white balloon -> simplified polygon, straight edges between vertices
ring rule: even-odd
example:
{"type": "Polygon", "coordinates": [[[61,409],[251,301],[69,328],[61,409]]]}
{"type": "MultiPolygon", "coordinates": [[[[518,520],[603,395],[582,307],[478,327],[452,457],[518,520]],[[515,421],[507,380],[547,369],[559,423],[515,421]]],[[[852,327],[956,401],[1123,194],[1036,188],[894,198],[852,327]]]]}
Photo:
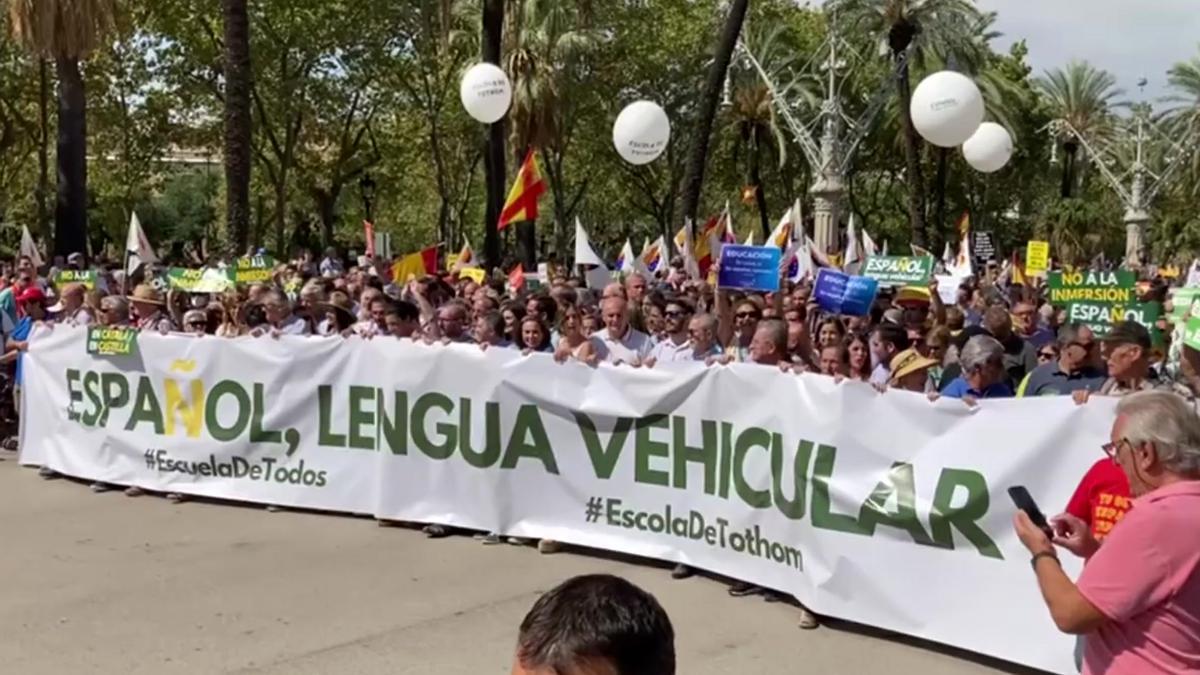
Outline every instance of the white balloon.
{"type": "Polygon", "coordinates": [[[925,78],[914,91],[911,98],[910,113],[915,129],[925,140],[939,147],[952,147],[960,145],[970,138],[983,120],[984,108],[982,96],[977,86],[970,78],[953,71],[940,71],[925,78]]]}
{"type": "Polygon", "coordinates": [[[1007,164],[1013,152],[1013,142],[1007,130],[1001,125],[991,122],[984,122],[962,146],[963,155],[968,164],[978,171],[985,173],[991,173],[999,170],[1007,164]]]}
{"type": "Polygon", "coordinates": [[[670,122],[665,112],[658,104],[651,101],[642,100],[632,103],[623,109],[614,122],[613,131],[613,143],[620,156],[631,164],[640,165],[648,163],[659,157],[666,149],[670,136],[670,122]]]}
{"type": "Polygon", "coordinates": [[[463,105],[470,116],[480,122],[491,124],[503,118],[511,104],[512,96],[512,86],[507,74],[499,67],[490,63],[479,63],[467,70],[462,79],[460,87],[460,97],[463,105]]]}

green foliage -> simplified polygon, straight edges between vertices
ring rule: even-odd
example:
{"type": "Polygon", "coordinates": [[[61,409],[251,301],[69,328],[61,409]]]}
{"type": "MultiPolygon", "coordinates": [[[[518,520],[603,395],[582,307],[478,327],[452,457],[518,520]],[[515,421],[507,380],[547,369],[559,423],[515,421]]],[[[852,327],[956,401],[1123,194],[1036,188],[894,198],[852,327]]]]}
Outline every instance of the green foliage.
{"type": "MultiPolygon", "coordinates": [[[[466,116],[457,98],[460,74],[478,60],[481,4],[475,0],[361,3],[344,0],[256,0],[250,4],[253,104],[252,241],[276,249],[334,241],[360,251],[364,204],[358,181],[368,172],[378,186],[372,209],[377,228],[393,233],[398,252],[440,241],[455,250],[464,236],[481,249],[484,222],[483,151],[486,129],[466,116]]],[[[965,164],[960,153],[914,142],[931,245],[940,249],[961,212],[970,210],[974,228],[993,231],[1003,249],[1020,248],[1033,234],[1050,238],[1054,254],[1073,259],[1121,255],[1124,243],[1123,209],[1088,151],[1070,142],[1061,125],[1067,122],[1119,161],[1122,149],[1108,146],[1128,120],[1112,76],[1081,61],[1034,74],[1023,41],[1000,53],[993,48],[994,18],[964,0],[836,0],[836,26],[845,41],[841,105],[849,119],[857,119],[878,95],[887,100],[851,162],[847,207],[874,238],[902,251],[912,235],[901,111],[891,55],[910,42],[910,83],[947,66],[972,74],[983,91],[989,117],[1011,130],[1016,150],[1008,168],[984,177],[965,164]],[[1059,197],[1065,170],[1073,198],[1059,197]]],[[[722,18],[723,0],[662,0],[582,3],[571,0],[508,0],[503,63],[515,82],[514,105],[507,120],[509,184],[525,147],[538,147],[549,186],[538,223],[545,256],[569,257],[571,225],[578,216],[603,254],[613,257],[626,238],[640,242],[679,229],[679,195],[700,92],[722,18]],[[642,98],[660,102],[672,121],[671,141],[662,157],[648,166],[630,167],[611,148],[611,124],[623,106],[642,98]]],[[[182,250],[183,242],[222,241],[224,213],[221,164],[223,31],[219,0],[130,0],[120,3],[114,29],[84,65],[89,111],[89,210],[92,246],[118,247],[134,209],[161,250],[182,250]]],[[[735,58],[729,73],[729,104],[721,107],[713,130],[700,211],[715,214],[729,201],[739,239],[776,220],[799,197],[807,204],[813,173],[778,108],[785,104],[811,132],[825,84],[824,55],[815,53],[829,31],[829,14],[788,0],[754,0],[742,36],[782,91],[778,101],[749,66],[735,58]],[[741,203],[741,188],[757,184],[761,201],[741,203]]],[[[45,127],[39,116],[39,62],[10,40],[0,44],[0,221],[19,225],[0,230],[0,244],[14,246],[23,223],[44,239],[50,228],[37,216],[40,137],[48,130],[49,206],[53,211],[55,95],[54,68],[49,69],[49,107],[45,127]]],[[[1200,224],[1191,205],[1200,193],[1200,142],[1183,146],[1188,161],[1153,202],[1150,247],[1156,257],[1190,257],[1200,246],[1200,224]]],[[[1180,140],[1200,126],[1200,56],[1170,69],[1173,96],[1154,119],[1156,134],[1180,140]]],[[[1158,148],[1146,155],[1156,172],[1176,151],[1158,148]]]]}

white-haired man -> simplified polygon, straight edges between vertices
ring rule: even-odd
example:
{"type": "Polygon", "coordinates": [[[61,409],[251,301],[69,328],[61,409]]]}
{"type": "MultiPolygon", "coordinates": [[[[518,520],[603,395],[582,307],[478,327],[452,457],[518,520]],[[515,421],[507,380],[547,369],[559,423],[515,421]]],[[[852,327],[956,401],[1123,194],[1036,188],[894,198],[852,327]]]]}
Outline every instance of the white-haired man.
{"type": "Polygon", "coordinates": [[[1172,673],[1200,672],[1200,418],[1187,400],[1171,391],[1151,390],[1128,394],[1118,404],[1109,440],[1103,449],[1126,475],[1136,502],[1100,545],[1085,522],[1066,513],[1053,518],[1053,541],[1022,512],[1018,512],[1013,523],[1019,537],[1032,554],[1031,560],[1044,600],[1057,627],[1063,632],[1086,636],[1082,666],[1083,675],[1106,673],[1172,673]],[[1060,567],[1054,543],[1089,561],[1077,581],[1073,583],[1060,567]]]}

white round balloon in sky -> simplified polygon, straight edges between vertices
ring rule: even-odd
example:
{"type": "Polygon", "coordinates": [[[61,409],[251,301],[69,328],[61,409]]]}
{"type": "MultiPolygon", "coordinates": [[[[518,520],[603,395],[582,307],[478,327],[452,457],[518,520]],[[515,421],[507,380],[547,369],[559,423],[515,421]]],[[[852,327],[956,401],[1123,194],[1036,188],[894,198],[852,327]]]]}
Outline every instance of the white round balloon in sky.
{"type": "Polygon", "coordinates": [[[655,102],[644,100],[633,102],[623,109],[616,119],[613,128],[613,142],[616,149],[623,159],[634,165],[646,164],[658,158],[666,149],[670,136],[670,122],[664,110],[655,102]]]}
{"type": "Polygon", "coordinates": [[[479,63],[467,70],[462,79],[460,87],[460,97],[463,105],[470,116],[480,122],[491,124],[503,118],[511,104],[512,96],[512,86],[507,74],[499,67],[490,63],[479,63]]]}
{"type": "Polygon", "coordinates": [[[1013,143],[1010,135],[1004,127],[994,122],[983,122],[973,135],[962,145],[963,156],[969,165],[978,171],[985,173],[991,173],[999,170],[1007,164],[1013,152],[1013,143]]]}
{"type": "Polygon", "coordinates": [[[925,78],[914,91],[911,98],[910,113],[915,128],[924,139],[938,147],[951,147],[962,145],[976,130],[984,118],[984,106],[982,96],[977,86],[970,78],[953,71],[940,71],[925,78]]]}

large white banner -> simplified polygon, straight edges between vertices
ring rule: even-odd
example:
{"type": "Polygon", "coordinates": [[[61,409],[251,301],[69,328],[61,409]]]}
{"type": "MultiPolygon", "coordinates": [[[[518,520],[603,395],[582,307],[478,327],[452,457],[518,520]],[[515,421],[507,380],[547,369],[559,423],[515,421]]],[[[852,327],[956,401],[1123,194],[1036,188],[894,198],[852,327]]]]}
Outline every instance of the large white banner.
{"type": "Polygon", "coordinates": [[[984,402],[979,408],[902,392],[879,394],[866,385],[743,365],[709,368],[693,364],[664,364],[654,369],[556,364],[549,357],[468,346],[428,346],[390,340],[141,336],[136,356],[96,357],[86,354],[84,330],[61,327],[37,334],[25,359],[21,462],[47,466],[70,476],[212,497],[347,512],[539,537],[684,563],[793,594],[814,611],[1061,673],[1072,672],[1072,639],[1057,632],[1043,606],[1025,551],[1012,533],[1007,486],[1026,485],[1048,513],[1059,512],[1107,438],[1113,406],[1102,398],[1078,407],[1068,398],[984,402]]]}

